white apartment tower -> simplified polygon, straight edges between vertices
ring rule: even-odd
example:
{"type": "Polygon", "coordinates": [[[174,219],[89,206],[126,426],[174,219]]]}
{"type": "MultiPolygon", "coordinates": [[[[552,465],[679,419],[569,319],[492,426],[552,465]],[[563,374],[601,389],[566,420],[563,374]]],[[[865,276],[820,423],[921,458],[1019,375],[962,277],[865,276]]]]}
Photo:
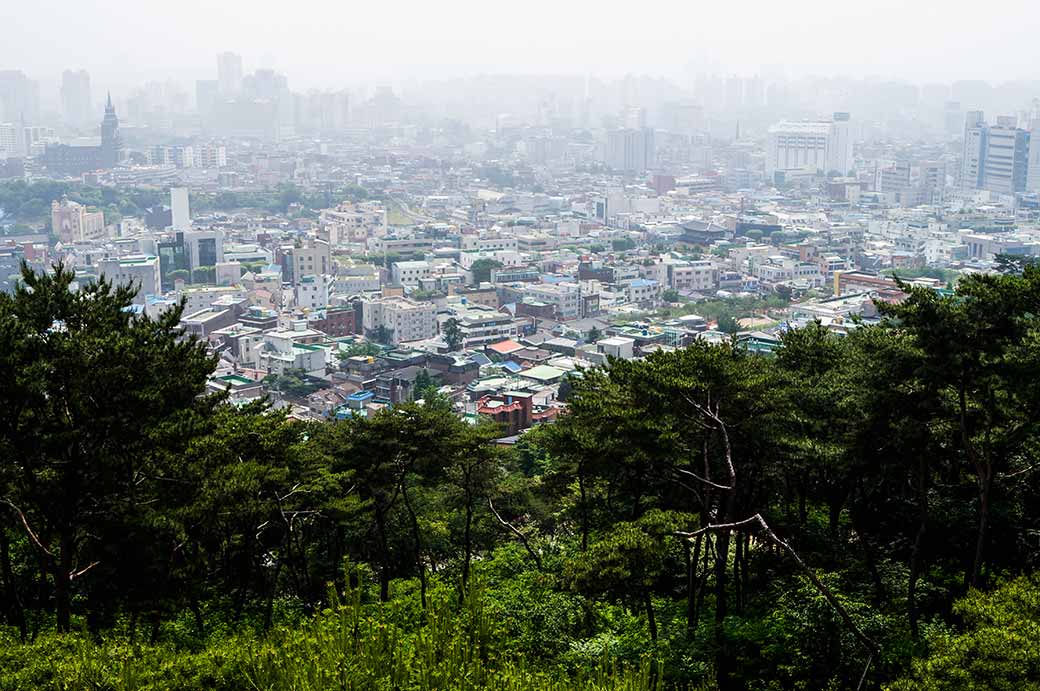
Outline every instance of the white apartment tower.
{"type": "Polygon", "coordinates": [[[191,230],[189,200],[187,188],[171,188],[171,204],[172,226],[173,230],[178,231],[191,230]]]}
{"type": "Polygon", "coordinates": [[[831,121],[792,122],[784,121],[770,127],[768,131],[768,144],[766,160],[766,174],[772,178],[776,172],[797,171],[818,171],[825,174],[834,171],[845,176],[853,167],[853,150],[849,122],[849,113],[834,113],[831,121]]]}

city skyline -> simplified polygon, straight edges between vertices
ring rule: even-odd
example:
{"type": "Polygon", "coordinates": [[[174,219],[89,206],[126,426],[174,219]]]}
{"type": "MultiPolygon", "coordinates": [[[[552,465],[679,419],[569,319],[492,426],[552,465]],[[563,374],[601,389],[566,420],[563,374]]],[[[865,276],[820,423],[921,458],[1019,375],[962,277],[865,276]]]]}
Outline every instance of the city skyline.
{"type": "Polygon", "coordinates": [[[972,14],[970,23],[956,8],[963,3],[948,3],[940,10],[886,0],[866,6],[835,6],[812,0],[780,5],[757,3],[752,8],[696,7],[672,3],[639,17],[539,1],[527,4],[504,24],[488,20],[486,8],[468,0],[435,9],[419,3],[341,7],[311,2],[297,4],[291,13],[270,3],[228,2],[217,7],[189,1],[159,12],[149,6],[113,6],[93,0],[72,5],[47,0],[24,8],[3,21],[8,28],[0,55],[0,69],[20,69],[49,87],[67,69],[86,69],[97,84],[105,83],[118,90],[145,81],[171,78],[184,84],[209,77],[215,54],[230,51],[243,56],[246,71],[270,67],[286,74],[297,88],[338,88],[358,82],[400,82],[490,74],[575,74],[606,78],[643,74],[663,77],[686,87],[698,73],[797,78],[813,75],[906,80],[918,84],[974,79],[998,82],[1034,79],[1040,48],[1028,39],[1030,22],[1007,21],[1018,12],[1027,17],[1032,6],[1017,0],[996,13],[972,14]],[[40,22],[46,22],[55,39],[47,52],[35,50],[31,38],[40,22]],[[101,41],[88,52],[77,49],[83,34],[116,32],[120,41],[101,41]]]}

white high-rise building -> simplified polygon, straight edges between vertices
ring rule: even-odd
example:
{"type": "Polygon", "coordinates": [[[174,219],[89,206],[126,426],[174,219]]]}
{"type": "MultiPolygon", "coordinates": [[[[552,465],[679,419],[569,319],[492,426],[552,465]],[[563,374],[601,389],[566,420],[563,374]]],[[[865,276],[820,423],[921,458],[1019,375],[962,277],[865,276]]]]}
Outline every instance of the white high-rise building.
{"type": "Polygon", "coordinates": [[[76,71],[66,70],[62,76],[61,96],[63,115],[66,123],[73,125],[82,125],[91,121],[92,114],[90,77],[87,71],[83,70],[76,71]]]}
{"type": "Polygon", "coordinates": [[[965,117],[964,138],[960,184],[963,189],[975,189],[981,184],[988,129],[982,111],[969,111],[965,117]]]}
{"type": "Polygon", "coordinates": [[[1040,192],[1040,123],[1032,129],[1030,136],[1027,171],[1026,192],[1040,192]]]}
{"type": "Polygon", "coordinates": [[[242,59],[240,55],[230,52],[225,52],[217,55],[218,88],[220,95],[227,97],[237,95],[242,88],[243,74],[242,59]]]}
{"type": "Polygon", "coordinates": [[[185,231],[191,229],[189,201],[188,192],[187,188],[171,188],[171,200],[172,228],[176,231],[185,231]]]}
{"type": "Polygon", "coordinates": [[[427,339],[436,336],[438,331],[436,316],[437,307],[433,303],[413,301],[402,297],[385,297],[363,302],[363,326],[366,336],[373,337],[381,328],[385,330],[391,344],[396,345],[403,342],[427,339]]]}
{"type": "Polygon", "coordinates": [[[617,172],[640,173],[653,168],[656,162],[656,152],[654,130],[650,128],[638,129],[628,128],[610,131],[607,136],[605,151],[605,164],[617,172]]]}
{"type": "Polygon", "coordinates": [[[835,171],[844,176],[853,168],[853,152],[848,113],[835,113],[831,121],[792,122],[784,121],[770,127],[768,131],[768,145],[766,159],[766,174],[772,178],[776,172],[796,171],[818,171],[825,174],[835,171]]]}
{"type": "Polygon", "coordinates": [[[0,122],[0,159],[19,155],[18,146],[19,142],[17,134],[18,130],[18,126],[13,123],[4,123],[0,122]]]}

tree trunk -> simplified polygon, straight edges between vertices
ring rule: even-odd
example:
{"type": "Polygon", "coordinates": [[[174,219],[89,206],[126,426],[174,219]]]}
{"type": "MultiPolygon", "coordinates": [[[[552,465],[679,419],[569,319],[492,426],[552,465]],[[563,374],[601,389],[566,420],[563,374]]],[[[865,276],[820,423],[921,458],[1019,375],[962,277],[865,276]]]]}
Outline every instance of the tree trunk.
{"type": "Polygon", "coordinates": [[[201,638],[205,635],[205,629],[204,620],[199,601],[196,595],[192,593],[190,600],[189,606],[194,618],[197,632],[201,638]]]}
{"type": "Polygon", "coordinates": [[[427,607],[427,581],[425,569],[422,559],[422,547],[420,530],[416,514],[411,504],[406,485],[402,481],[402,497],[410,518],[411,525],[413,536],[414,550],[413,554],[420,581],[420,586],[421,606],[424,611],[427,607]]]}
{"type": "Polygon", "coordinates": [[[802,526],[806,525],[807,521],[807,491],[804,476],[800,481],[797,489],[798,497],[798,507],[799,525],[802,526]]]}
{"type": "Polygon", "coordinates": [[[742,580],[740,570],[742,562],[743,550],[743,537],[738,535],[735,541],[735,548],[733,570],[734,596],[734,605],[737,612],[742,611],[742,600],[743,596],[742,587],[742,580]]]}
{"type": "Polygon", "coordinates": [[[9,535],[6,529],[0,527],[0,572],[4,585],[8,623],[18,627],[21,642],[25,643],[28,633],[24,611],[13,574],[10,557],[9,542],[9,535]]]}
{"type": "Polygon", "coordinates": [[[648,627],[649,633],[652,643],[656,644],[658,639],[658,630],[655,616],[655,612],[650,592],[648,589],[644,591],[644,603],[648,621],[648,627]]]}
{"type": "Polygon", "coordinates": [[[864,559],[872,580],[874,591],[874,604],[876,608],[887,599],[887,594],[877,567],[877,557],[873,546],[862,528],[862,517],[856,509],[855,505],[851,505],[849,511],[850,520],[854,531],[863,549],[864,559]]]}
{"type": "Polygon", "coordinates": [[[700,555],[702,536],[698,536],[691,557],[691,550],[688,542],[684,542],[687,571],[687,591],[686,614],[686,626],[688,635],[692,635],[696,627],[696,619],[697,565],[700,555]]]}
{"type": "Polygon", "coordinates": [[[56,623],[57,631],[64,633],[69,632],[71,628],[71,582],[73,545],[74,539],[69,531],[63,531],[60,540],[60,554],[57,560],[52,559],[53,571],[56,623]]]}
{"type": "Polygon", "coordinates": [[[908,616],[911,634],[914,639],[919,639],[919,615],[916,598],[918,581],[923,570],[923,552],[929,514],[929,479],[927,463],[922,454],[918,464],[918,527],[911,553],[907,595],[908,616]]]}
{"type": "Polygon", "coordinates": [[[721,531],[716,541],[715,584],[716,605],[714,623],[714,635],[716,647],[716,668],[719,691],[730,691],[735,688],[731,682],[732,661],[725,635],[724,620],[728,612],[727,601],[727,580],[730,531],[721,531]]]}
{"type": "Polygon", "coordinates": [[[129,633],[129,641],[132,646],[136,641],[138,613],[138,608],[136,604],[132,606],[128,623],[129,633]]]}
{"type": "Polygon", "coordinates": [[[376,518],[377,530],[379,538],[380,556],[381,561],[380,568],[380,602],[389,602],[390,560],[388,544],[386,533],[385,517],[381,511],[376,511],[376,518]]]}
{"type": "Polygon", "coordinates": [[[462,580],[463,597],[466,594],[469,582],[472,553],[472,530],[473,508],[472,498],[467,491],[467,498],[465,524],[464,531],[464,556],[462,580]]]}
{"type": "Polygon", "coordinates": [[[578,483],[580,496],[581,510],[581,551],[587,551],[589,538],[589,522],[585,482],[583,468],[580,464],[578,467],[578,483]]]}
{"type": "MultiPolygon", "coordinates": [[[[718,533],[716,541],[715,584],[716,604],[714,626],[714,635],[716,647],[716,668],[719,691],[730,691],[735,688],[732,678],[733,660],[725,634],[724,620],[728,613],[727,588],[727,577],[731,535],[731,530],[723,530],[718,533]]],[[[735,503],[734,491],[729,491],[724,500],[724,510],[722,514],[726,523],[733,522],[735,503]]]]}
{"type": "Polygon", "coordinates": [[[837,543],[839,536],[840,520],[845,498],[844,494],[840,497],[832,495],[828,503],[828,522],[830,535],[832,542],[837,543]]]}
{"type": "Polygon", "coordinates": [[[979,587],[984,560],[985,547],[987,538],[988,524],[993,481],[993,469],[991,463],[985,461],[980,463],[978,469],[979,503],[977,537],[973,561],[967,585],[970,590],[979,587]]]}

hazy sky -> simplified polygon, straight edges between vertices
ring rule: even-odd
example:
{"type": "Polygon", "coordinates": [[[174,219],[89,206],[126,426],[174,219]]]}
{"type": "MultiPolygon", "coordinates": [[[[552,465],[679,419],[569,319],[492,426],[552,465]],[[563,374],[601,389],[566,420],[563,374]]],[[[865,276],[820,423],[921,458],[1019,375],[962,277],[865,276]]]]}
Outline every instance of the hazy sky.
{"type": "Polygon", "coordinates": [[[259,66],[272,66],[288,75],[291,88],[340,87],[363,81],[389,81],[495,72],[594,74],[609,77],[631,72],[666,76],[685,86],[696,71],[753,74],[880,76],[919,82],[977,78],[997,81],[1040,78],[1040,1],[1010,0],[991,4],[958,0],[876,0],[853,2],[830,0],[737,1],[669,0],[662,2],[535,0],[341,0],[334,2],[297,0],[0,0],[0,69],[21,69],[45,84],[57,83],[64,68],[88,68],[96,89],[119,88],[146,80],[170,77],[186,82],[215,76],[215,53],[229,49],[242,54],[247,72],[259,66]]]}

